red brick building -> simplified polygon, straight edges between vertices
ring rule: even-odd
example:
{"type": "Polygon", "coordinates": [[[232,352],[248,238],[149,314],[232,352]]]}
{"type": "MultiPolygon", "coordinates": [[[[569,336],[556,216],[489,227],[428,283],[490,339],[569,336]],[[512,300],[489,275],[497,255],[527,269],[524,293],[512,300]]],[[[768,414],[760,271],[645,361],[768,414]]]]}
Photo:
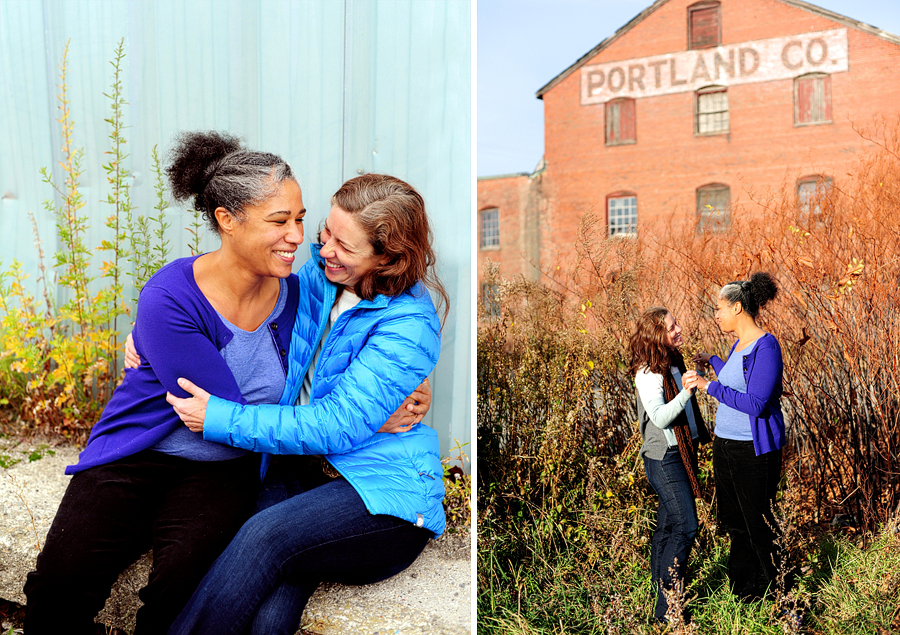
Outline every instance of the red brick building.
{"type": "Polygon", "coordinates": [[[545,152],[540,169],[533,174],[478,179],[479,267],[487,258],[499,263],[502,274],[536,278],[571,252],[582,215],[590,210],[606,221],[609,235],[653,232],[673,221],[695,222],[699,231],[711,231],[730,222],[732,209],[737,203],[742,213],[753,213],[753,196],[788,186],[796,192],[801,210],[815,192],[839,182],[853,165],[856,152],[868,145],[853,128],[871,126],[878,115],[894,119],[900,111],[900,37],[799,0],[658,0],[539,90],[536,96],[544,101],[545,152]]]}

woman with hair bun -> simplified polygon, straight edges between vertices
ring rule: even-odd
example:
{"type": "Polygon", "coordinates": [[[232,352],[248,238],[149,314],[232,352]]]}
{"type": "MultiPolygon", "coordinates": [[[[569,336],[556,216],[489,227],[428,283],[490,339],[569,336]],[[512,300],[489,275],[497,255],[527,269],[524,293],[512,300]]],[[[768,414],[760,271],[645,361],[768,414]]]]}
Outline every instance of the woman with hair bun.
{"type": "Polygon", "coordinates": [[[710,442],[710,438],[692,390],[681,385],[685,370],[684,360],[678,349],[683,345],[682,329],[672,314],[664,307],[653,307],[643,312],[629,341],[630,369],[635,378],[639,424],[643,442],[640,452],[648,479],[659,498],[657,521],[651,544],[651,579],[656,591],[654,618],[660,622],[666,621],[669,608],[664,591],[673,589],[678,581],[684,579],[688,560],[698,530],[698,522],[694,499],[701,495],[697,477],[697,445],[710,442]]]}
{"type": "MultiPolygon", "coordinates": [[[[129,368],[95,426],[77,464],[65,469],[72,477],[37,562],[26,583],[27,606],[25,628],[29,635],[94,633],[94,616],[101,610],[119,573],[152,546],[153,561],[148,584],[138,593],[143,604],[136,616],[136,635],[165,634],[209,568],[255,508],[260,488],[260,455],[206,440],[184,426],[166,400],[167,392],[188,396],[178,385],[178,378],[191,378],[219,396],[240,404],[277,404],[281,398],[289,371],[288,356],[298,347],[289,337],[296,318],[312,301],[301,294],[298,277],[290,272],[297,248],[303,240],[304,207],[300,188],[289,165],[277,155],[244,149],[236,137],[213,132],[180,134],[166,170],[172,193],[179,200],[190,199],[222,241],[216,251],[174,261],[161,268],[141,290],[133,339],[141,358],[138,368],[129,368]]],[[[374,420],[388,407],[383,403],[367,412],[374,420]]],[[[390,413],[372,426],[371,437],[390,413]]],[[[386,424],[384,430],[394,432],[405,428],[386,424]]],[[[323,438],[330,432],[324,426],[319,431],[323,438]]],[[[418,368],[423,377],[432,369],[418,368]]]]}
{"type": "Polygon", "coordinates": [[[748,602],[760,598],[776,579],[778,558],[774,545],[777,526],[772,512],[782,468],[782,449],[785,444],[785,426],[781,406],[783,365],[781,348],[776,338],[757,324],[760,309],[777,296],[778,286],[769,273],[757,272],[747,281],[730,282],[720,289],[715,317],[722,332],[735,335],[737,339],[726,361],[714,355],[699,352],[694,361],[711,364],[716,373],[717,381],[709,381],[695,372],[687,372],[684,385],[704,390],[718,401],[713,449],[713,465],[716,481],[719,521],[731,537],[728,574],[732,592],[748,602]]]}
{"type": "Polygon", "coordinates": [[[331,199],[332,207],[311,258],[300,270],[301,306],[293,329],[288,380],[279,406],[245,406],[210,394],[187,381],[179,384],[195,397],[169,400],[190,429],[203,432],[204,439],[275,455],[264,483],[260,511],[247,522],[208,573],[172,627],[169,635],[227,634],[290,635],[296,634],[306,603],[321,582],[367,584],[388,578],[411,565],[429,540],[444,532],[442,468],[436,432],[425,425],[397,434],[374,434],[373,422],[390,414],[433,368],[439,352],[441,320],[426,287],[430,287],[443,302],[446,317],[447,295],[434,272],[435,259],[424,199],[410,184],[389,175],[367,174],[346,181],[331,199]],[[297,461],[310,454],[324,455],[326,470],[312,475],[297,461]]]}

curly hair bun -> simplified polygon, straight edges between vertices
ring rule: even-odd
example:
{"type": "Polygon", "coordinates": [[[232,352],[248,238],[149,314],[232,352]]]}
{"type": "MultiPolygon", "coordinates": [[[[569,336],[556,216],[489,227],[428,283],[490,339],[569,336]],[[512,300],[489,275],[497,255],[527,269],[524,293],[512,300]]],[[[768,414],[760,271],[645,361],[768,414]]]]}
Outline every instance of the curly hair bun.
{"type": "Polygon", "coordinates": [[[176,200],[183,200],[202,193],[209,179],[213,165],[229,154],[243,149],[239,138],[228,134],[214,131],[199,132],[183,132],[176,137],[174,146],[170,153],[170,163],[166,171],[173,195],[176,200]]]}
{"type": "Polygon", "coordinates": [[[775,298],[778,292],[778,286],[773,276],[766,272],[757,272],[752,275],[749,280],[750,286],[749,290],[758,307],[764,307],[767,303],[775,298]]]}

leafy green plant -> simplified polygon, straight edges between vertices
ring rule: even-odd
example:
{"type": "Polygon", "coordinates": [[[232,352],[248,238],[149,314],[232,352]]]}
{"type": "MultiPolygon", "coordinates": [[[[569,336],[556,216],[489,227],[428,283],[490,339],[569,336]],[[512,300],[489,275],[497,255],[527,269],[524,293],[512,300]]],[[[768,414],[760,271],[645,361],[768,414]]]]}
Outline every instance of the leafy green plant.
{"type": "Polygon", "coordinates": [[[60,248],[54,255],[51,267],[56,277],[57,289],[51,289],[40,240],[34,221],[42,295],[38,300],[30,290],[21,263],[13,261],[7,269],[0,268],[0,384],[23,420],[37,429],[79,439],[86,437],[112,393],[118,379],[118,318],[131,312],[125,300],[126,273],[141,286],[168,257],[166,207],[156,148],[153,153],[157,198],[154,217],[137,216],[131,200],[132,175],[127,167],[122,70],[124,39],[117,46],[113,61],[112,88],[105,95],[110,101],[108,161],[102,165],[110,188],[105,201],[112,209],[105,222],[110,234],[95,250],[104,253],[98,277],[91,274],[94,250],[85,243],[88,221],[80,182],[84,169],[85,151],[75,145],[67,82],[69,42],[65,46],[61,62],[58,101],[62,142],[61,181],[47,167],[41,170],[42,179],[55,193],[43,205],[55,218],[60,248]],[[125,262],[132,264],[132,271],[126,270],[125,262]]]}

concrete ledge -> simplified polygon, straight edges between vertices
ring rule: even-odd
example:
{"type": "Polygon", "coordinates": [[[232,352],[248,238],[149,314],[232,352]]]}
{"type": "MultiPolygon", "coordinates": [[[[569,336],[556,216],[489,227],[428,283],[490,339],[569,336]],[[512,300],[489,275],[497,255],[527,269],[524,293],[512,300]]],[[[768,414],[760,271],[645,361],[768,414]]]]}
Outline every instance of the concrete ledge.
{"type": "MultiPolygon", "coordinates": [[[[467,635],[471,633],[471,556],[469,534],[446,534],[436,541],[432,541],[415,563],[404,572],[386,581],[362,587],[353,587],[334,584],[322,585],[307,606],[301,626],[307,634],[334,635],[341,633],[396,633],[406,635],[467,635]]],[[[69,479],[63,472],[66,465],[76,462],[78,449],[63,446],[50,448],[4,441],[0,442],[0,462],[19,461],[8,468],[0,468],[0,598],[21,604],[26,603],[22,588],[48,531],[69,479]]],[[[97,621],[112,627],[132,631],[135,612],[140,605],[137,592],[147,581],[150,563],[148,554],[122,574],[97,621]]]]}

